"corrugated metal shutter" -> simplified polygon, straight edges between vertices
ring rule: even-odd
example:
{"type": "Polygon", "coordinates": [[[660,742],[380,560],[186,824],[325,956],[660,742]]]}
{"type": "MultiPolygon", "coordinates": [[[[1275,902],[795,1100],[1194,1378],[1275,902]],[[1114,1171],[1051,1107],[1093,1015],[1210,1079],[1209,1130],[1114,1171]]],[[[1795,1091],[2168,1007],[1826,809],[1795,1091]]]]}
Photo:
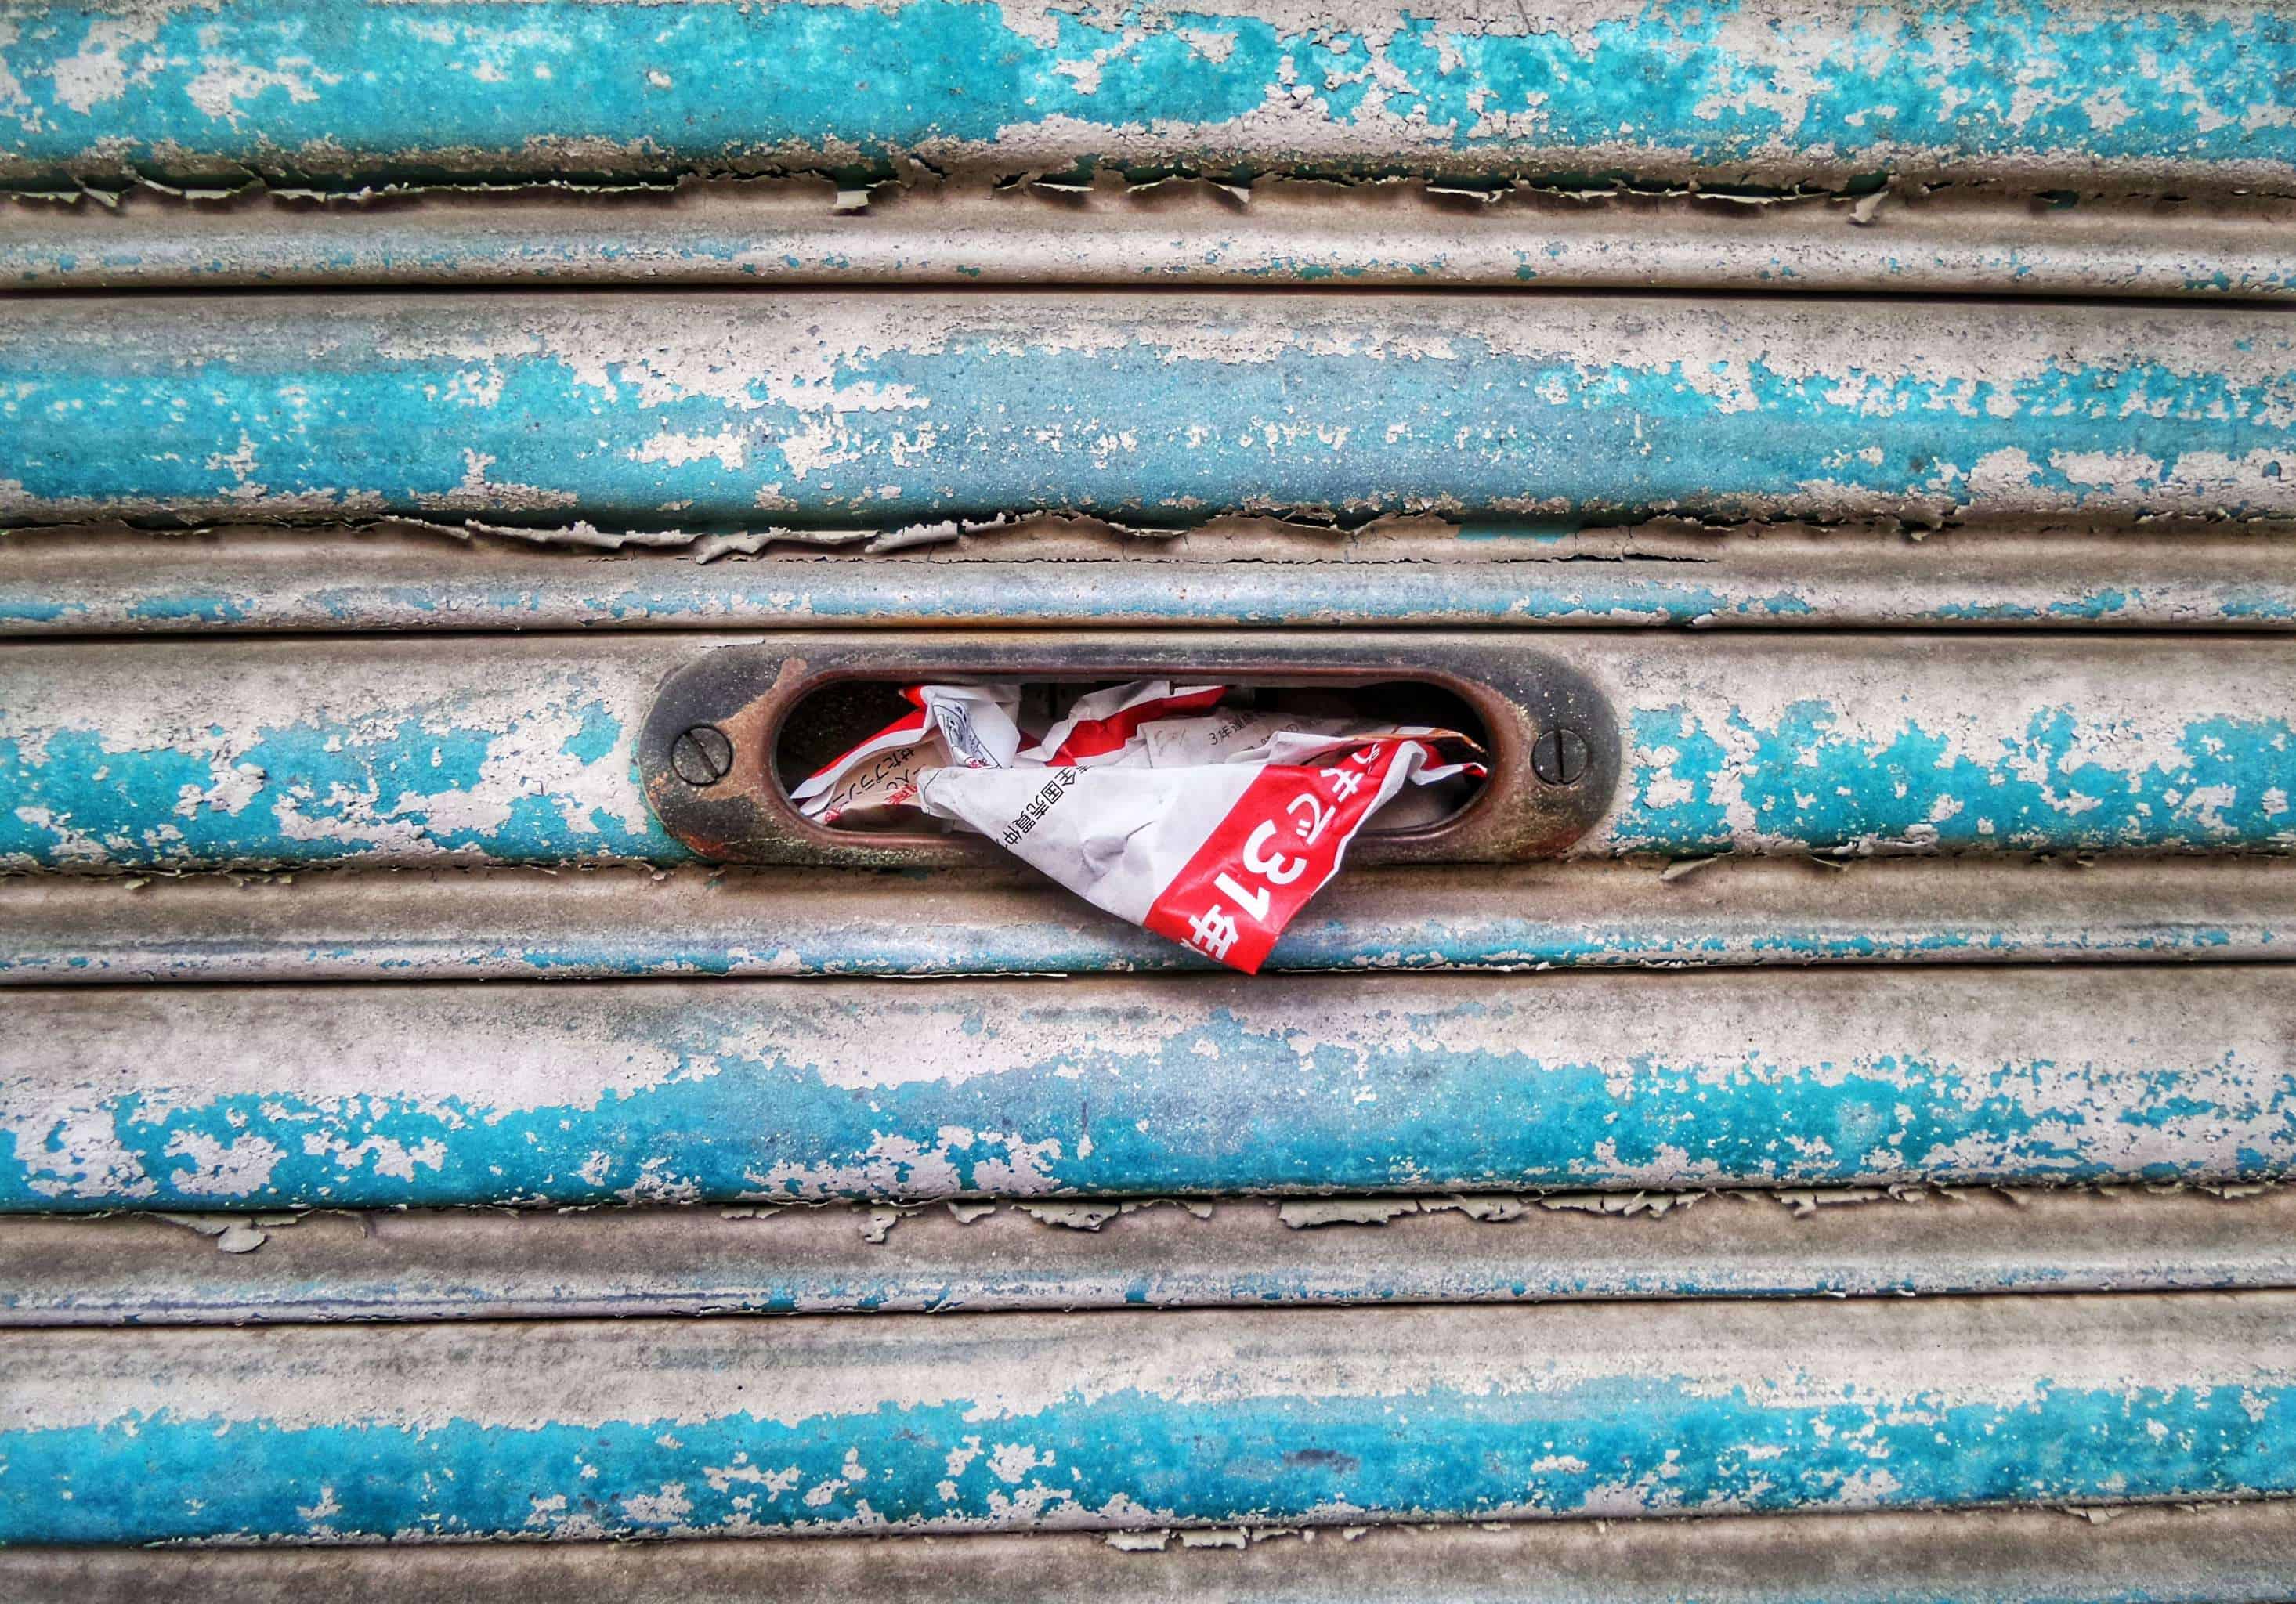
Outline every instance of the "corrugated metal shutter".
{"type": "Polygon", "coordinates": [[[1103,8],[1011,1],[0,0],[0,1589],[24,1599],[767,1599],[2249,1600],[2296,1597],[2296,21],[2272,5],[1859,5],[1103,8]],[[1372,835],[1250,978],[1094,910],[976,842],[822,831],[783,793],[813,707],[839,729],[905,680],[1168,675],[1439,700],[1487,737],[1488,790],[1448,824],[1372,835]]]}

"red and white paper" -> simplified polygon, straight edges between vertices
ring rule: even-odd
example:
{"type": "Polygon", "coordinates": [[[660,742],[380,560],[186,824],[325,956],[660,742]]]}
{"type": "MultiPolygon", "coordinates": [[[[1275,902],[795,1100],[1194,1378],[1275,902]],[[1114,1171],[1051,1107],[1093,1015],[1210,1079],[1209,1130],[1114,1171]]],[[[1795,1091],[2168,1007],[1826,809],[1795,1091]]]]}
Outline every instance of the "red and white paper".
{"type": "Polygon", "coordinates": [[[1014,762],[1023,739],[1013,716],[1020,698],[1017,687],[916,685],[903,688],[902,693],[916,709],[837,757],[800,784],[791,794],[806,816],[825,825],[854,822],[915,806],[915,782],[922,772],[946,767],[1004,768],[1014,762]]]}
{"type": "Polygon", "coordinates": [[[1451,731],[1221,708],[1225,687],[1148,681],[1088,694],[1033,743],[1002,739],[1020,700],[1017,687],[913,686],[904,692],[919,709],[827,765],[791,793],[806,814],[823,822],[905,807],[987,836],[1096,905],[1246,973],[1256,973],[1282,930],[1340,868],[1349,846],[1369,818],[1406,791],[1482,769],[1471,759],[1474,743],[1451,731]],[[972,740],[950,735],[947,721],[959,720],[972,740]]]}

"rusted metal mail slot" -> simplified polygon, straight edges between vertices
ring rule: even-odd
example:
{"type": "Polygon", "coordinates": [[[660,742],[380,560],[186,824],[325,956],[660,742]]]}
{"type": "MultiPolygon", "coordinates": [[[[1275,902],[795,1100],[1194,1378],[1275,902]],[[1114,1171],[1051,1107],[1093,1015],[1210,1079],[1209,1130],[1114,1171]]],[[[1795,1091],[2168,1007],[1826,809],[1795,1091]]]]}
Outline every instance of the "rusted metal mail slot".
{"type": "Polygon", "coordinates": [[[2296,32],[2284,10],[2258,0],[2108,6],[2068,0],[1944,12],[1912,4],[1742,0],[1690,12],[1534,4],[1488,15],[1458,4],[1221,4],[1199,9],[1099,11],[1048,0],[660,5],[639,0],[209,0],[198,6],[10,3],[0,16],[0,187],[64,191],[152,182],[213,191],[256,182],[330,190],[535,179],[623,182],[692,173],[833,172],[849,176],[1071,175],[1103,165],[1144,178],[1180,171],[1534,177],[1565,189],[1703,186],[1759,196],[1887,176],[2021,188],[2288,191],[2296,168],[2296,32]]]}
{"type": "Polygon", "coordinates": [[[1174,1311],[14,1332],[0,1346],[0,1540],[13,1544],[371,1540],[389,1536],[536,1538],[1307,1524],[2180,1501],[2296,1494],[2296,1294],[1609,1303],[1329,1310],[1174,1311]]]}
{"type": "Polygon", "coordinates": [[[835,638],[793,656],[787,640],[709,651],[666,683],[640,733],[637,757],[649,802],[667,830],[704,859],[899,865],[997,861],[996,847],[983,837],[827,827],[799,814],[787,787],[902,710],[896,687],[933,683],[1021,682],[1031,686],[1170,678],[1243,692],[1308,692],[1332,707],[1366,698],[1399,711],[1397,723],[1457,728],[1479,741],[1491,777],[1457,812],[1409,829],[1382,830],[1376,818],[1349,854],[1355,862],[1507,861],[1560,854],[1604,814],[1620,770],[1620,734],[1605,698],[1566,655],[1524,644],[1490,645],[1453,635],[1379,661],[1348,634],[1245,635],[1218,641],[1085,636],[1054,648],[1042,637],[835,638]],[[810,756],[791,751],[802,729],[810,756]]]}
{"type": "Polygon", "coordinates": [[[9,431],[0,520],[23,526],[119,517],[160,525],[396,515],[554,529],[897,528],[1060,510],[1169,529],[1231,511],[1274,511],[1353,524],[1406,512],[1616,524],[1669,512],[1715,520],[2259,519],[2296,515],[2296,323],[2276,307],[1834,300],[1717,297],[887,291],[862,292],[30,298],[0,300],[0,424],[9,431]]]}
{"type": "Polygon", "coordinates": [[[2296,970],[2282,965],[1562,973],[1526,976],[1186,977],[973,981],[949,987],[846,980],[45,989],[12,993],[0,1057],[0,1210],[366,1207],[1011,1196],[2094,1182],[2244,1183],[2296,1173],[2296,970]]]}
{"type": "MultiPolygon", "coordinates": [[[[1505,784],[1485,793],[1489,820],[1514,788],[1522,833],[1485,836],[1484,856],[1506,841],[1573,855],[2194,849],[2284,853],[2296,847],[2296,654],[2281,640],[1777,634],[1693,637],[1591,632],[1549,639],[1433,632],[1355,633],[1292,631],[1239,636],[1242,661],[1315,663],[1333,673],[1395,681],[1470,662],[1491,692],[1513,683],[1521,713],[1491,702],[1505,784]],[[1589,775],[1608,801],[1576,839],[1539,835],[1551,806],[1523,751],[1551,712],[1537,686],[1578,683],[1593,686],[1620,732],[1618,782],[1603,786],[1602,730],[1588,726],[1589,775]]],[[[640,735],[668,683],[726,648],[749,680],[729,692],[735,709],[798,663],[890,666],[935,659],[1058,664],[1071,651],[1136,665],[1199,661],[1206,642],[1194,634],[948,635],[819,632],[767,638],[657,634],[12,643],[0,651],[0,867],[104,871],[315,864],[685,863],[698,855],[652,811],[642,777],[640,735]]],[[[824,843],[792,835],[791,857],[817,861],[824,843]]],[[[1451,851],[1483,825],[1464,817],[1451,851]]]]}

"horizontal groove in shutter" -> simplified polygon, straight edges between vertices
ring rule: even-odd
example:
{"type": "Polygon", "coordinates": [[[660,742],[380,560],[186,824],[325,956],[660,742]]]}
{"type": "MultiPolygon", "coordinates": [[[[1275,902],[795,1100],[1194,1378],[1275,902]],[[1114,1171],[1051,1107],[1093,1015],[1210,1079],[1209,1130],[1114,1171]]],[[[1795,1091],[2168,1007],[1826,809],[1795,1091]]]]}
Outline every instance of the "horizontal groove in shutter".
{"type": "Polygon", "coordinates": [[[898,1209],[876,1207],[324,1212],[0,1218],[0,1326],[537,1319],[710,1314],[1493,1302],[1667,1297],[2052,1294],[2296,1287],[2296,1193],[2276,1188],[1931,1189],[1382,1196],[1292,1200],[1046,1199],[898,1209]],[[265,1239],[253,1250],[217,1253],[214,1242],[235,1223],[265,1239]]]}

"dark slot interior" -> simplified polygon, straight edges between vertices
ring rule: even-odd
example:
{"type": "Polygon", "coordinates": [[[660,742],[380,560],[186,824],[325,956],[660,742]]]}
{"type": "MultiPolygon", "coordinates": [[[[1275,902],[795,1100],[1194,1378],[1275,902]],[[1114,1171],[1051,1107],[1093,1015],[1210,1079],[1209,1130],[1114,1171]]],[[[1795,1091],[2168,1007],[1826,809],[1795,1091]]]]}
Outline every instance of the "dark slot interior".
{"type": "MultiPolygon", "coordinates": [[[[1428,725],[1459,732],[1488,748],[1488,731],[1471,703],[1442,685],[1398,679],[1351,684],[1252,680],[1228,682],[1233,688],[1221,707],[1297,714],[1308,717],[1349,717],[1385,724],[1428,725]]],[[[813,773],[914,708],[900,693],[904,679],[832,681],[798,702],[778,732],[774,767],[785,794],[813,773]]],[[[1137,677],[1057,680],[1016,676],[1023,688],[1021,724],[1032,737],[1054,721],[1077,697],[1137,677]]],[[[1426,829],[1454,816],[1472,801],[1485,782],[1464,778],[1444,783],[1447,811],[1438,818],[1415,817],[1406,829],[1426,829]]],[[[1222,676],[1179,675],[1174,683],[1218,683],[1222,676]]],[[[936,830],[934,822],[914,822],[898,828],[936,830]]],[[[949,675],[943,683],[969,683],[978,676],[949,675]]],[[[1376,816],[1365,833],[1384,833],[1376,816]]]]}

